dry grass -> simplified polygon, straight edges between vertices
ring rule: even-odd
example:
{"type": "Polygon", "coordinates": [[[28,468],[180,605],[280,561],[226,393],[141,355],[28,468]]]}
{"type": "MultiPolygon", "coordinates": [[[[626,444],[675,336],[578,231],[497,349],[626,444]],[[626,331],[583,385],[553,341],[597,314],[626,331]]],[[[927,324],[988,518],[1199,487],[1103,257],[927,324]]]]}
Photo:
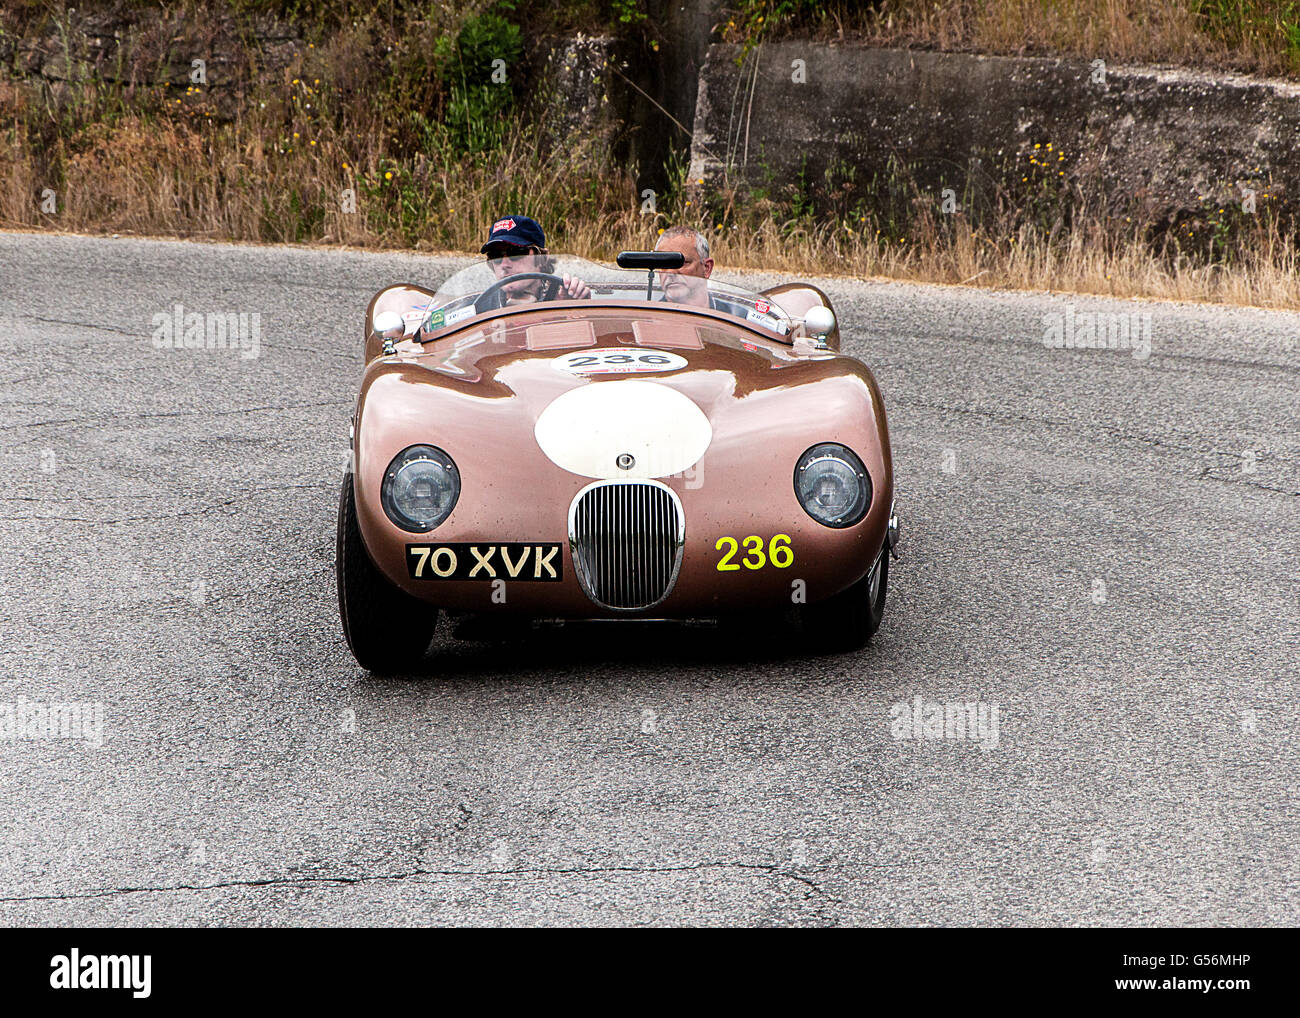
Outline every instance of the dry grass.
{"type": "Polygon", "coordinates": [[[777,230],[720,237],[712,247],[719,265],[790,271],[796,273],[859,276],[1001,288],[1089,293],[1119,297],[1143,297],[1300,310],[1300,275],[1295,238],[1282,238],[1273,227],[1261,225],[1258,239],[1244,240],[1229,263],[1198,264],[1174,258],[1136,236],[1118,242],[1098,223],[1076,229],[1054,244],[1039,233],[1026,228],[1012,241],[993,242],[983,232],[959,222],[948,236],[921,237],[912,243],[880,246],[827,228],[786,239],[777,230]]]}
{"type": "Polygon", "coordinates": [[[877,45],[904,46],[1010,55],[1069,55],[1118,62],[1164,63],[1300,78],[1300,5],[1291,0],[959,0],[941,3],[930,0],[882,0],[877,4],[804,0],[737,0],[724,32],[729,41],[746,42],[785,31],[805,31],[877,45]]]}

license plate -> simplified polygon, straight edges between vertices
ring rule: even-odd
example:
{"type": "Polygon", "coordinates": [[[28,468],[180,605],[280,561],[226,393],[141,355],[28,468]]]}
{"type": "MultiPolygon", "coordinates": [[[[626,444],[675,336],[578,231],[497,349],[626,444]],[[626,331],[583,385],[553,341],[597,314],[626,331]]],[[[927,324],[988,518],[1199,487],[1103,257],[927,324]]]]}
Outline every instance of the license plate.
{"type": "Polygon", "coordinates": [[[420,580],[497,580],[540,582],[557,582],[563,580],[561,543],[506,542],[495,543],[407,544],[406,555],[409,577],[420,580]]]}

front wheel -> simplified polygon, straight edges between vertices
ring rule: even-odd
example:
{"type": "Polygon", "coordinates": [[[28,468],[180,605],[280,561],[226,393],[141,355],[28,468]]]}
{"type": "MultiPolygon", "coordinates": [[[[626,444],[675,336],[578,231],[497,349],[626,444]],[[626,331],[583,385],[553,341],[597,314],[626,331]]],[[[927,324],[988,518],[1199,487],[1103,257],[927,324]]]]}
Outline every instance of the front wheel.
{"type": "Polygon", "coordinates": [[[357,521],[353,487],[353,476],[350,472],[345,478],[339,503],[336,552],[336,574],[339,608],[343,631],[350,649],[360,665],[371,673],[388,674],[413,671],[420,663],[433,637],[439,610],[394,587],[372,562],[362,540],[357,521]]]}
{"type": "Polygon", "coordinates": [[[838,653],[856,650],[865,645],[877,631],[883,618],[888,578],[889,548],[886,543],[871,572],[843,591],[824,601],[802,607],[801,614],[804,630],[814,649],[826,652],[838,653]]]}

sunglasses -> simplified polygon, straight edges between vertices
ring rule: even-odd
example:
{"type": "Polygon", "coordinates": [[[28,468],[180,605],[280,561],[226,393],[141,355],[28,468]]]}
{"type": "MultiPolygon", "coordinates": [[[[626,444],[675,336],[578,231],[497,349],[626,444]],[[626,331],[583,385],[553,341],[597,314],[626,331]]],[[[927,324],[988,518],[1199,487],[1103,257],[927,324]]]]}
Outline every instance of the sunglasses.
{"type": "Polygon", "coordinates": [[[525,257],[534,252],[535,248],[531,246],[503,245],[488,249],[486,253],[487,260],[498,260],[506,258],[517,259],[525,257]]]}

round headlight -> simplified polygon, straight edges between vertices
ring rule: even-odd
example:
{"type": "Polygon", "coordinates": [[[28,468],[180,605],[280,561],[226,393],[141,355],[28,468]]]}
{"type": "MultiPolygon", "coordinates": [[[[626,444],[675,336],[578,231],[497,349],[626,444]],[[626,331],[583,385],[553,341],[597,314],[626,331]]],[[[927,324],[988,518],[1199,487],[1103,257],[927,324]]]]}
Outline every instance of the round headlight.
{"type": "Polygon", "coordinates": [[[871,478],[858,456],[845,446],[837,443],[822,443],[807,450],[799,459],[794,474],[794,488],[800,503],[808,514],[819,523],[832,528],[848,527],[860,521],[870,506],[872,494],[871,478]]]}
{"type": "Polygon", "coordinates": [[[442,450],[432,446],[416,445],[405,449],[394,458],[385,472],[381,492],[382,505],[389,518],[402,529],[414,532],[430,531],[443,522],[454,508],[460,492],[460,477],[454,461],[442,450]]]}

